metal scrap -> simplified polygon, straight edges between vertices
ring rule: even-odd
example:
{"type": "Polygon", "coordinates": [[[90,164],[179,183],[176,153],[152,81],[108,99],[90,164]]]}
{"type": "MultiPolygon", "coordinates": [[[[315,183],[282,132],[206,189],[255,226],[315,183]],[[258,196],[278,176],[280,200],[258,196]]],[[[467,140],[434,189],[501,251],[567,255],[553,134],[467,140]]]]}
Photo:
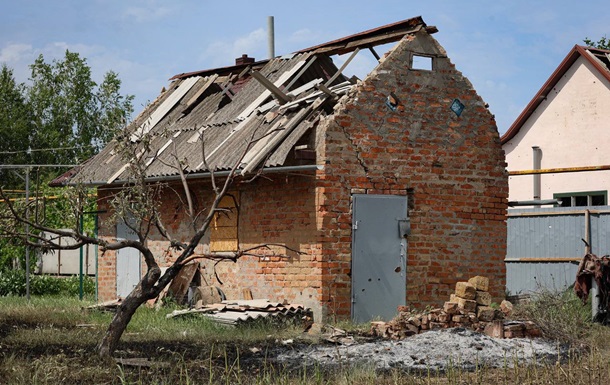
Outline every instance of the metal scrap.
{"type": "Polygon", "coordinates": [[[598,310],[594,320],[605,323],[609,323],[610,297],[610,256],[606,255],[601,257],[596,256],[595,254],[587,253],[580,262],[577,272],[574,287],[576,295],[586,304],[594,282],[597,284],[599,295],[598,310]]]}

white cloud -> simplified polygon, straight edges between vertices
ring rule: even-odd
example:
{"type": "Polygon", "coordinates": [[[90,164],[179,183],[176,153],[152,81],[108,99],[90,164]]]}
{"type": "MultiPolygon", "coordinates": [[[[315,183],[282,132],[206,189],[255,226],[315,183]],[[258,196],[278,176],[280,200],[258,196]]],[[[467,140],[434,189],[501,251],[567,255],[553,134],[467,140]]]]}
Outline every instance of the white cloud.
{"type": "MultiPolygon", "coordinates": [[[[355,74],[360,79],[364,79],[378,64],[378,63],[374,56],[368,51],[362,51],[357,54],[343,71],[343,75],[350,77],[355,74]]],[[[332,57],[336,67],[341,67],[350,56],[352,53],[341,55],[337,55],[332,57]]]]}
{"type": "Polygon", "coordinates": [[[228,66],[234,63],[234,59],[241,56],[242,54],[246,54],[257,59],[267,56],[265,52],[267,35],[263,28],[259,28],[244,36],[239,37],[232,42],[228,42],[225,40],[221,40],[214,42],[208,46],[200,56],[199,60],[204,63],[208,63],[209,66],[216,67],[228,66]]]}
{"type": "Polygon", "coordinates": [[[134,20],[139,23],[143,23],[152,22],[163,18],[171,14],[172,12],[171,8],[162,6],[158,6],[156,2],[151,2],[145,6],[135,7],[129,7],[125,9],[122,16],[126,19],[130,19],[134,20]]]}
{"type": "Polygon", "coordinates": [[[0,62],[5,63],[10,66],[14,63],[20,62],[24,57],[31,57],[32,51],[32,46],[28,44],[10,44],[0,50],[0,62]]]}
{"type": "Polygon", "coordinates": [[[28,44],[14,44],[12,43],[5,46],[0,49],[0,64],[5,64],[13,70],[13,76],[18,83],[23,83],[27,81],[30,74],[29,65],[32,64],[36,56],[34,48],[28,44]]]}
{"type": "Polygon", "coordinates": [[[88,62],[92,70],[92,76],[95,81],[99,83],[103,80],[103,75],[111,70],[117,73],[122,82],[121,90],[123,94],[135,95],[134,108],[136,114],[140,112],[146,104],[156,98],[163,86],[167,84],[168,75],[158,71],[160,69],[146,63],[124,59],[119,53],[112,51],[106,51],[101,54],[94,56],[88,57],[88,62]]]}
{"type": "MultiPolygon", "coordinates": [[[[304,29],[300,29],[294,32],[289,36],[287,40],[291,43],[301,44],[305,43],[307,45],[314,44],[318,44],[324,42],[320,38],[320,34],[309,29],[308,27],[304,29]]],[[[300,48],[306,48],[305,46],[300,48]]]]}
{"type": "Polygon", "coordinates": [[[59,42],[53,42],[46,45],[40,50],[46,61],[50,61],[54,59],[61,59],[64,57],[66,50],[77,53],[83,58],[89,59],[91,57],[104,53],[106,49],[103,47],[98,45],[76,44],[72,44],[61,41],[59,42]]]}

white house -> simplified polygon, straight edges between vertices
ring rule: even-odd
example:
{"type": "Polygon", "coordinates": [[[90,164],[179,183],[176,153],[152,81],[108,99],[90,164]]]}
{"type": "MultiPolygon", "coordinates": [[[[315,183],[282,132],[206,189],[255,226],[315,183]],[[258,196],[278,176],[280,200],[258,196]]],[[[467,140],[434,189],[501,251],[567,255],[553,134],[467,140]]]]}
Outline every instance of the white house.
{"type": "Polygon", "coordinates": [[[523,201],[557,199],[561,201],[561,206],[607,205],[610,186],[610,51],[575,45],[501,139],[509,171],[509,201],[523,201]]]}

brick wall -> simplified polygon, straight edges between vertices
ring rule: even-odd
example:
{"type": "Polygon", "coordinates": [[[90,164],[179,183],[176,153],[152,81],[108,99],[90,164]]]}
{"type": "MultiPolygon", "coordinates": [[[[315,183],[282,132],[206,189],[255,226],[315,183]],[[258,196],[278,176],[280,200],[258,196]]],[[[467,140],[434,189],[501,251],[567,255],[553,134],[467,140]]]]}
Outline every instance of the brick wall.
{"type": "Polygon", "coordinates": [[[318,154],[326,164],[318,179],[319,219],[325,226],[324,234],[318,238],[322,247],[322,275],[325,313],[348,316],[350,311],[351,212],[350,197],[352,193],[409,195],[412,232],[408,239],[407,304],[418,306],[438,304],[452,292],[455,282],[479,274],[489,276],[491,283],[491,293],[498,299],[504,294],[506,234],[505,215],[507,199],[507,180],[504,157],[494,119],[470,83],[450,62],[442,48],[424,31],[403,41],[365,81],[358,85],[353,96],[335,108],[335,119],[327,121],[320,129],[326,146],[318,154]],[[411,52],[423,53],[434,57],[434,71],[409,70],[411,52]],[[455,97],[467,106],[459,118],[448,108],[455,97]],[[399,99],[398,108],[393,112],[384,102],[391,92],[399,99]]]}
{"type": "MultiPolygon", "coordinates": [[[[116,299],[116,251],[107,251],[103,253],[99,250],[97,259],[98,289],[98,297],[100,301],[116,299]]],[[[113,240],[116,234],[116,225],[110,223],[111,209],[108,203],[111,196],[111,190],[98,188],[98,210],[101,212],[98,215],[98,224],[99,228],[98,233],[99,237],[109,241],[113,240]]]]}

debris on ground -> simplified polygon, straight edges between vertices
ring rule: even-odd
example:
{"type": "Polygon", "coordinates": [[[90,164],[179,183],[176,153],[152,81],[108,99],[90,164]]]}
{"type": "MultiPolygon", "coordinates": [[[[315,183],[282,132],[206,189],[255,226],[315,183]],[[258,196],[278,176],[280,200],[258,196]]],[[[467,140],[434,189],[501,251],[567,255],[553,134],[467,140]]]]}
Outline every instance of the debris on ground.
{"type": "Polygon", "coordinates": [[[147,357],[142,357],[138,358],[116,358],[115,360],[118,365],[123,366],[128,366],[140,368],[153,368],[151,367],[160,368],[166,368],[170,366],[170,362],[159,361],[155,361],[147,357]]]}
{"type": "Polygon", "coordinates": [[[505,321],[512,313],[513,307],[511,303],[505,300],[496,308],[491,307],[492,298],[488,291],[489,281],[487,277],[477,276],[472,278],[467,282],[457,282],[455,292],[442,308],[436,308],[420,312],[415,311],[405,306],[400,306],[396,317],[389,322],[375,321],[371,323],[371,331],[373,335],[385,338],[400,340],[429,330],[459,327],[468,328],[495,338],[541,337],[541,331],[532,321],[505,321]]]}
{"type": "Polygon", "coordinates": [[[324,341],[329,342],[335,344],[348,345],[356,343],[356,342],[353,336],[348,334],[346,331],[335,327],[331,325],[324,325],[323,329],[324,331],[321,336],[324,341]]]}
{"type": "Polygon", "coordinates": [[[440,372],[458,368],[473,371],[480,367],[494,368],[510,368],[527,364],[540,365],[554,364],[563,360],[567,355],[567,348],[549,340],[524,338],[501,339],[488,336],[463,327],[428,331],[403,340],[381,340],[342,345],[335,344],[305,345],[288,349],[284,348],[274,356],[273,360],[289,369],[297,369],[305,367],[314,367],[320,369],[329,369],[364,365],[379,370],[429,371],[440,372]]]}
{"type": "Polygon", "coordinates": [[[118,308],[122,301],[121,297],[116,299],[116,300],[107,301],[99,303],[89,306],[86,307],[87,310],[96,310],[112,312],[116,312],[117,308],[118,308]]]}
{"type": "Polygon", "coordinates": [[[251,324],[261,320],[267,320],[274,323],[294,323],[309,326],[313,319],[313,315],[312,310],[302,305],[276,302],[272,302],[267,299],[259,299],[255,300],[225,300],[219,303],[207,305],[197,308],[180,310],[176,310],[166,316],[171,318],[188,315],[198,314],[206,317],[220,324],[232,326],[239,326],[251,324]]]}

